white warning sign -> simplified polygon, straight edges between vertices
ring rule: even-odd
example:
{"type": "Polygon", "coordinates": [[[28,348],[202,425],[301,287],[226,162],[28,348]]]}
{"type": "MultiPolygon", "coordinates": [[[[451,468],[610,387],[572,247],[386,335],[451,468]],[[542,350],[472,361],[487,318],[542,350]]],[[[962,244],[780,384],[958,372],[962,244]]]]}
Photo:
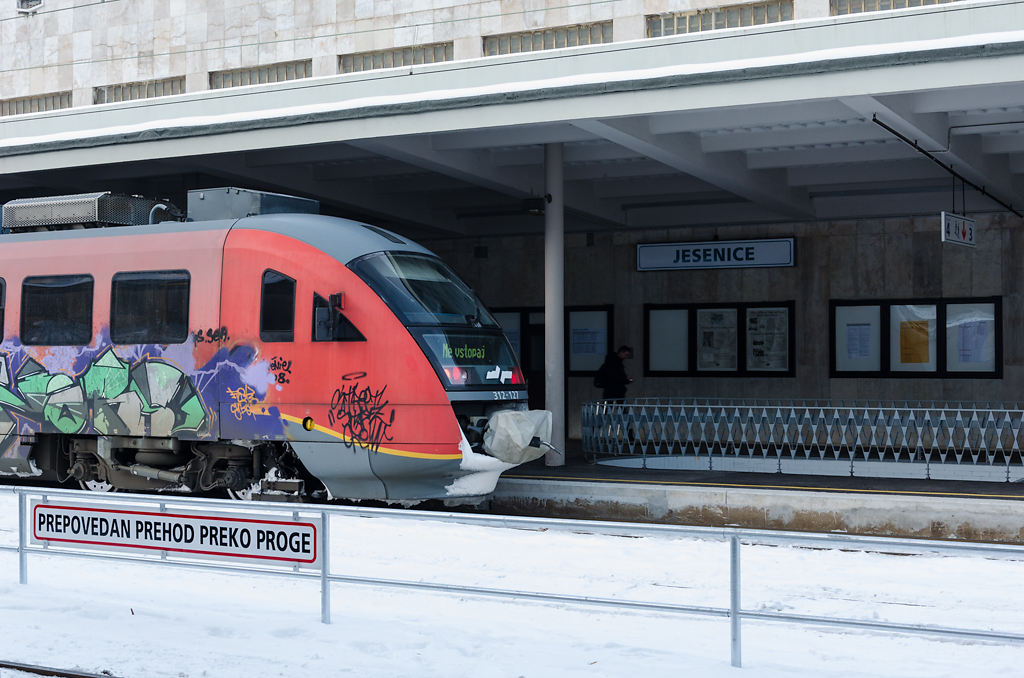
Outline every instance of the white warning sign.
{"type": "Polygon", "coordinates": [[[205,557],[236,559],[240,558],[311,566],[317,564],[320,518],[312,518],[301,521],[282,521],[273,516],[254,516],[250,514],[215,514],[186,511],[160,512],[147,509],[75,504],[52,504],[34,500],[31,509],[33,543],[49,542],[71,547],[89,547],[139,549],[205,557]]]}
{"type": "Polygon", "coordinates": [[[976,221],[965,216],[942,211],[940,215],[941,217],[941,242],[949,242],[974,247],[976,246],[976,221]]]}

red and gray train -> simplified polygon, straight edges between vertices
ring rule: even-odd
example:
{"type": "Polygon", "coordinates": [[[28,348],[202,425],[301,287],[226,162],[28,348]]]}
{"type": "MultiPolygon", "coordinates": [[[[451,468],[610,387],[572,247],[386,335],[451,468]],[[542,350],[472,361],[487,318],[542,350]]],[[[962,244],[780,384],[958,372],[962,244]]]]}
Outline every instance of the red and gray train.
{"type": "Polygon", "coordinates": [[[527,410],[524,378],[506,336],[469,287],[429,250],[397,234],[365,223],[319,215],[316,201],[232,188],[190,191],[186,218],[152,223],[174,211],[168,203],[104,193],[13,200],[4,205],[0,253],[3,342],[0,346],[0,475],[75,483],[87,489],[192,492],[270,499],[371,499],[402,502],[483,497],[492,491],[500,472],[539,455],[550,430],[550,413],[527,410]]]}

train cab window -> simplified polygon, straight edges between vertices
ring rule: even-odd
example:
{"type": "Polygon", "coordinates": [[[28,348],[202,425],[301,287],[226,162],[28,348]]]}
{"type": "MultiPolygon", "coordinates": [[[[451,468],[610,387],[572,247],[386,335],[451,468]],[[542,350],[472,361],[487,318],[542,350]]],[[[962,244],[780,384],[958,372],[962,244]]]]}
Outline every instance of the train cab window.
{"type": "Polygon", "coordinates": [[[64,276],[36,276],[25,278],[22,288],[21,319],[21,342],[26,345],[88,345],[92,340],[93,277],[88,275],[68,275],[64,276]]]}
{"type": "Polygon", "coordinates": [[[323,297],[318,294],[314,294],[313,311],[313,330],[312,335],[313,341],[365,341],[365,337],[337,306],[337,303],[330,303],[323,297]]]}
{"type": "Polygon", "coordinates": [[[440,259],[417,253],[395,252],[379,252],[362,257],[349,264],[350,268],[375,291],[407,326],[420,325],[445,325],[498,328],[497,323],[483,307],[473,291],[440,259]]]}
{"type": "Polygon", "coordinates": [[[115,274],[112,282],[110,332],[112,342],[116,344],[172,344],[183,343],[188,336],[188,315],[190,284],[190,274],[183,270],[166,271],[126,272],[115,274]]]}
{"type": "Polygon", "coordinates": [[[260,339],[269,342],[290,342],[294,340],[295,288],[295,280],[276,271],[269,269],[263,273],[260,318],[260,339]]]}

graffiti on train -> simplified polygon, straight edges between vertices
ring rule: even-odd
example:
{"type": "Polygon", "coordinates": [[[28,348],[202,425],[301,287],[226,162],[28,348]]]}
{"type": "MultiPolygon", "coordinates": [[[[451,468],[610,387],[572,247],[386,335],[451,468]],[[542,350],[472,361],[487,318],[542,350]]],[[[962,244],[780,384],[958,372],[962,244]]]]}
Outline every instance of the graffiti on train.
{"type": "Polygon", "coordinates": [[[277,384],[286,384],[290,383],[290,377],[292,373],[292,361],[283,358],[279,356],[275,356],[271,359],[269,367],[270,371],[274,376],[277,384]]]}
{"type": "Polygon", "coordinates": [[[205,343],[215,343],[220,344],[229,342],[230,338],[227,326],[222,326],[218,328],[199,329],[193,332],[193,338],[196,344],[205,343]]]}
{"type": "Polygon", "coordinates": [[[42,431],[71,434],[88,431],[106,435],[137,435],[167,437],[185,432],[199,433],[209,424],[209,415],[200,395],[189,377],[173,364],[145,356],[133,362],[122,360],[110,347],[89,361],[86,369],[75,376],[60,371],[51,373],[33,358],[26,358],[12,377],[8,353],[0,353],[0,407],[3,411],[0,433],[7,434],[14,431],[15,417],[38,425],[42,431]]]}
{"type": "Polygon", "coordinates": [[[384,398],[387,385],[375,391],[370,386],[362,386],[358,380],[366,376],[366,372],[358,372],[345,375],[342,379],[345,383],[334,391],[328,416],[330,427],[335,428],[347,438],[347,445],[358,444],[376,453],[383,442],[392,440],[388,433],[395,420],[395,411],[384,398]]]}
{"type": "Polygon", "coordinates": [[[227,388],[227,396],[232,400],[230,407],[230,412],[236,419],[240,421],[246,416],[253,417],[267,413],[266,407],[258,398],[256,393],[252,387],[245,384],[236,389],[227,388]]]}

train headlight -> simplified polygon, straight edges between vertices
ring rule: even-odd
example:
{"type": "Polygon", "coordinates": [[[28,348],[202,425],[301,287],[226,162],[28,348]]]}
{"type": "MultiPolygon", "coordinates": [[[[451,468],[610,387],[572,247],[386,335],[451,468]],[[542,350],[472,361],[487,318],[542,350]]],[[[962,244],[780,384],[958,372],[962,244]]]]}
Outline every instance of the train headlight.
{"type": "Polygon", "coordinates": [[[308,431],[312,431],[315,427],[314,420],[310,417],[306,416],[302,421],[302,425],[304,429],[308,431]]]}
{"type": "Polygon", "coordinates": [[[452,366],[450,367],[445,367],[444,371],[449,381],[453,385],[460,385],[466,383],[468,380],[469,375],[468,371],[457,366],[452,366]]]}

